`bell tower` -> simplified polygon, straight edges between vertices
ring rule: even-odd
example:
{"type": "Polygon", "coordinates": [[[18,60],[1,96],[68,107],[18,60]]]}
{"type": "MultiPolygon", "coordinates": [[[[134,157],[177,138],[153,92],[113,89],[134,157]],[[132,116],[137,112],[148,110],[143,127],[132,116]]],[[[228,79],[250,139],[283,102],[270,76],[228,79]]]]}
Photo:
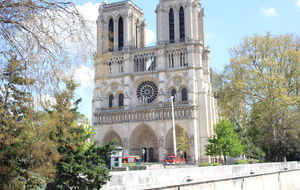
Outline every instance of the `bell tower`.
{"type": "Polygon", "coordinates": [[[130,1],[119,1],[121,2],[112,3],[108,4],[104,2],[102,4],[99,8],[99,16],[97,20],[97,53],[104,53],[123,50],[128,49],[137,48],[141,48],[145,46],[145,32],[146,26],[143,12],[140,8],[135,5],[130,1]]]}
{"type": "Polygon", "coordinates": [[[214,125],[218,120],[217,103],[211,91],[209,59],[210,50],[204,44],[203,20],[204,14],[199,0],[160,0],[156,8],[157,28],[157,45],[145,48],[145,22],[142,10],[129,0],[112,3],[103,3],[99,8],[97,50],[97,55],[95,59],[95,83],[93,105],[93,128],[96,132],[95,139],[103,144],[112,140],[116,141],[118,145],[124,148],[124,156],[141,156],[144,161],[151,162],[162,161],[166,154],[178,153],[185,157],[189,162],[210,162],[210,157],[205,155],[205,147],[207,140],[212,134],[214,125]],[[187,147],[179,151],[174,146],[174,136],[183,137],[184,143],[187,147]],[[173,103],[169,101],[171,96],[173,103]],[[172,133],[175,128],[175,135],[172,133]]]}
{"type": "Polygon", "coordinates": [[[156,9],[157,21],[157,37],[158,45],[162,44],[166,44],[178,42],[200,42],[204,43],[204,28],[203,23],[204,11],[200,4],[199,0],[160,0],[158,5],[156,9]]]}

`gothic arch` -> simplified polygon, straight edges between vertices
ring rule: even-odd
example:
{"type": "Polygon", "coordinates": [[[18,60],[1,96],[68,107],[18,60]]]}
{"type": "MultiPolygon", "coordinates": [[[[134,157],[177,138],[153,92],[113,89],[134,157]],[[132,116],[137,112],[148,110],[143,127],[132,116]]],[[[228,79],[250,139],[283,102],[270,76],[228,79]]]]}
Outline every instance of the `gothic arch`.
{"type": "Polygon", "coordinates": [[[179,89],[178,93],[180,97],[179,96],[180,100],[179,98],[180,101],[185,101],[183,102],[188,101],[188,87],[186,85],[182,85],[179,89]]]}
{"type": "Polygon", "coordinates": [[[120,16],[118,20],[118,48],[119,50],[123,49],[124,45],[124,21],[122,16],[120,16]]]}
{"type": "Polygon", "coordinates": [[[103,18],[105,24],[107,24],[107,26],[108,26],[110,18],[111,20],[112,18],[114,22],[114,16],[110,14],[108,15],[107,15],[104,17],[103,18]]]}
{"type": "Polygon", "coordinates": [[[182,6],[185,12],[186,9],[186,6],[188,6],[183,4],[185,3],[182,2],[180,2],[176,4],[176,11],[179,11],[182,6]]]}
{"type": "Polygon", "coordinates": [[[183,7],[181,6],[179,9],[179,32],[180,42],[184,42],[185,40],[185,11],[183,7]]]}
{"type": "MultiPolygon", "coordinates": [[[[171,127],[167,133],[166,135],[165,142],[165,149],[166,149],[168,154],[174,153],[173,142],[173,128],[171,127]]],[[[185,134],[185,135],[188,139],[188,136],[186,130],[182,127],[178,125],[176,125],[175,128],[177,141],[178,141],[178,137],[182,137],[183,135],[184,132],[185,134]]],[[[178,145],[177,148],[178,150],[178,145]]],[[[188,144],[188,141],[187,142],[188,144]]]]}
{"type": "Polygon", "coordinates": [[[122,139],[118,134],[118,133],[113,130],[110,130],[104,137],[102,141],[102,143],[107,143],[113,141],[115,141],[116,145],[119,146],[123,147],[122,139]]]}
{"type": "Polygon", "coordinates": [[[129,154],[132,155],[139,155],[143,160],[144,161],[152,162],[154,161],[158,161],[159,156],[158,153],[158,143],[157,136],[154,131],[151,127],[145,124],[141,124],[135,128],[131,134],[131,136],[129,142],[129,154]],[[145,154],[142,153],[143,149],[145,149],[145,154]],[[142,157],[145,156],[144,158],[142,157]]]}
{"type": "Polygon", "coordinates": [[[120,87],[122,87],[121,83],[117,82],[116,83],[115,81],[110,83],[107,85],[106,92],[107,97],[110,93],[111,94],[116,95],[118,93],[115,93],[120,91],[120,87]]]}
{"type": "Polygon", "coordinates": [[[117,94],[119,95],[117,96],[118,98],[118,105],[119,107],[123,107],[124,105],[124,93],[122,92],[117,94]]]}
{"type": "Polygon", "coordinates": [[[108,43],[109,49],[108,47],[109,51],[113,51],[114,47],[114,33],[115,31],[113,18],[109,18],[108,25],[108,41],[109,45],[108,43]]]}
{"type": "Polygon", "coordinates": [[[171,98],[171,96],[175,95],[174,103],[178,98],[177,99],[178,93],[177,95],[178,91],[177,88],[174,86],[170,86],[168,89],[168,95],[167,93],[168,97],[166,98],[171,98]]]}
{"type": "Polygon", "coordinates": [[[145,76],[146,77],[141,77],[136,80],[135,79],[134,85],[133,85],[135,89],[136,89],[140,84],[141,83],[144,81],[150,81],[154,82],[158,87],[159,85],[158,81],[153,78],[155,77],[151,77],[145,76]]]}
{"type": "Polygon", "coordinates": [[[171,8],[169,10],[169,37],[170,43],[174,43],[175,41],[175,17],[174,10],[175,9],[171,8]]]}
{"type": "Polygon", "coordinates": [[[111,108],[114,106],[114,95],[112,94],[110,94],[108,98],[108,107],[111,108]]]}
{"type": "Polygon", "coordinates": [[[108,98],[110,96],[108,95],[115,94],[110,90],[106,93],[104,94],[106,94],[106,98],[108,98]]]}

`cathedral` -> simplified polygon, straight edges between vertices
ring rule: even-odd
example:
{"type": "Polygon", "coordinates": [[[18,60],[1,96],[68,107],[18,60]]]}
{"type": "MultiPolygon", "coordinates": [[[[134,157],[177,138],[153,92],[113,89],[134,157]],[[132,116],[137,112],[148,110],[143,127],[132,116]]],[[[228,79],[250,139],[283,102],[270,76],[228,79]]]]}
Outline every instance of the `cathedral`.
{"type": "Polygon", "coordinates": [[[174,152],[173,143],[173,125],[175,129],[176,137],[187,146],[184,153],[187,160],[194,163],[209,162],[209,157],[205,155],[205,147],[207,140],[213,133],[213,127],[218,118],[216,101],[212,93],[210,78],[209,56],[210,51],[205,44],[204,31],[204,11],[199,0],[159,0],[156,10],[157,41],[155,46],[146,47],[146,23],[144,17],[143,10],[129,0],[112,3],[102,3],[99,8],[99,16],[97,22],[97,53],[95,57],[95,85],[93,103],[93,128],[96,133],[94,139],[102,144],[113,140],[120,146],[124,148],[124,156],[141,156],[143,161],[152,162],[162,161],[165,156],[174,152]]]}

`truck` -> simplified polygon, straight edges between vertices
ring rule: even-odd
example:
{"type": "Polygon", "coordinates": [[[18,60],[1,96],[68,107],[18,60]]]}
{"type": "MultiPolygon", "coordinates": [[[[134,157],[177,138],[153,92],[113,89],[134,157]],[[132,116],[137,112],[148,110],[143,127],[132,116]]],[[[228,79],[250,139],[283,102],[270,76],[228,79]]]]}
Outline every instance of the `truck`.
{"type": "Polygon", "coordinates": [[[165,164],[181,164],[186,162],[186,160],[184,158],[182,159],[175,155],[176,154],[172,154],[168,156],[163,160],[164,165],[165,164]]]}

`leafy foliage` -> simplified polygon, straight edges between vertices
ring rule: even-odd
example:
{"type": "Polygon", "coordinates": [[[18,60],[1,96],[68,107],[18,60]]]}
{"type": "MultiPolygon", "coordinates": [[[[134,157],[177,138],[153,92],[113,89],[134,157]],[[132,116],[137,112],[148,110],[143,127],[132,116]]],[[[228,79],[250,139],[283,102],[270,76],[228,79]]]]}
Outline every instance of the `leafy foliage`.
{"type": "Polygon", "coordinates": [[[34,80],[26,78],[25,74],[25,69],[20,60],[19,62],[14,55],[6,66],[1,79],[0,108],[0,132],[0,189],[20,189],[24,188],[29,189],[36,186],[44,186],[46,177],[50,177],[53,175],[55,168],[53,164],[60,158],[56,149],[55,143],[50,140],[49,136],[50,132],[47,127],[35,122],[42,117],[32,109],[32,96],[25,90],[34,83],[34,80]]]}
{"type": "Polygon", "coordinates": [[[245,130],[245,141],[250,145],[246,147],[246,152],[248,156],[258,158],[263,155],[263,151],[268,161],[299,160],[299,155],[300,149],[299,142],[300,126],[299,128],[300,114],[299,104],[300,100],[300,50],[300,38],[295,35],[286,35],[274,36],[268,33],[264,36],[256,36],[249,38],[245,38],[242,43],[231,50],[232,54],[231,64],[227,66],[223,75],[222,86],[218,94],[222,115],[236,121],[245,130]]]}
{"type": "Polygon", "coordinates": [[[235,164],[249,164],[250,163],[249,160],[239,160],[235,161],[235,164]]]}
{"type": "MultiPolygon", "coordinates": [[[[0,4],[0,189],[44,189],[48,183],[54,184],[60,172],[65,172],[59,169],[64,163],[75,164],[72,169],[75,176],[87,174],[88,186],[98,188],[108,179],[108,173],[103,164],[111,149],[111,144],[100,148],[88,139],[94,134],[90,131],[90,127],[76,123],[80,115],[77,111],[77,106],[80,100],[73,100],[76,86],[72,81],[64,81],[67,77],[65,71],[77,63],[82,63],[91,54],[93,44],[90,40],[90,33],[85,21],[76,9],[73,3],[65,1],[61,2],[53,0],[2,0],[0,4]],[[39,101],[44,95],[55,96],[56,104],[52,106],[41,106],[39,101]],[[93,169],[88,171],[76,169],[77,164],[84,165],[93,169]]],[[[86,180],[79,184],[84,186],[80,187],[73,184],[77,189],[86,188],[86,180]]]]}
{"type": "Polygon", "coordinates": [[[230,156],[234,157],[242,155],[244,147],[241,142],[238,135],[234,130],[234,126],[232,122],[228,120],[223,119],[216,124],[215,129],[215,135],[208,139],[209,144],[206,147],[206,154],[210,156],[224,156],[225,162],[226,164],[226,156],[230,156]]]}
{"type": "Polygon", "coordinates": [[[26,71],[22,66],[21,62],[13,56],[1,77],[0,110],[0,173],[0,189],[6,190],[15,189],[45,189],[46,186],[51,189],[99,189],[109,178],[109,173],[105,163],[114,147],[111,143],[100,147],[89,140],[93,135],[88,124],[76,122],[83,117],[77,111],[77,107],[80,101],[80,99],[74,101],[74,95],[77,85],[72,81],[66,81],[66,90],[55,95],[56,104],[49,107],[45,107],[46,112],[34,111],[32,104],[32,96],[25,90],[35,81],[26,77],[26,71]]]}
{"type": "Polygon", "coordinates": [[[184,153],[188,153],[189,151],[189,143],[186,130],[184,128],[180,128],[180,131],[177,127],[176,130],[176,139],[177,149],[183,151],[184,153]]]}
{"type": "Polygon", "coordinates": [[[203,167],[212,166],[219,166],[222,164],[218,163],[203,163],[199,164],[199,167],[203,167]]]}
{"type": "Polygon", "coordinates": [[[78,124],[77,121],[81,115],[77,111],[77,107],[81,99],[76,100],[73,102],[76,85],[72,80],[70,81],[66,81],[66,89],[63,93],[56,94],[56,104],[48,110],[51,120],[56,128],[55,132],[52,136],[53,140],[59,144],[58,149],[59,153],[62,155],[62,159],[58,163],[54,182],[48,185],[48,189],[100,189],[103,184],[110,178],[109,171],[106,166],[106,161],[109,157],[114,147],[112,143],[99,147],[95,144],[88,141],[92,136],[93,132],[89,131],[90,127],[83,124],[78,124]]]}

